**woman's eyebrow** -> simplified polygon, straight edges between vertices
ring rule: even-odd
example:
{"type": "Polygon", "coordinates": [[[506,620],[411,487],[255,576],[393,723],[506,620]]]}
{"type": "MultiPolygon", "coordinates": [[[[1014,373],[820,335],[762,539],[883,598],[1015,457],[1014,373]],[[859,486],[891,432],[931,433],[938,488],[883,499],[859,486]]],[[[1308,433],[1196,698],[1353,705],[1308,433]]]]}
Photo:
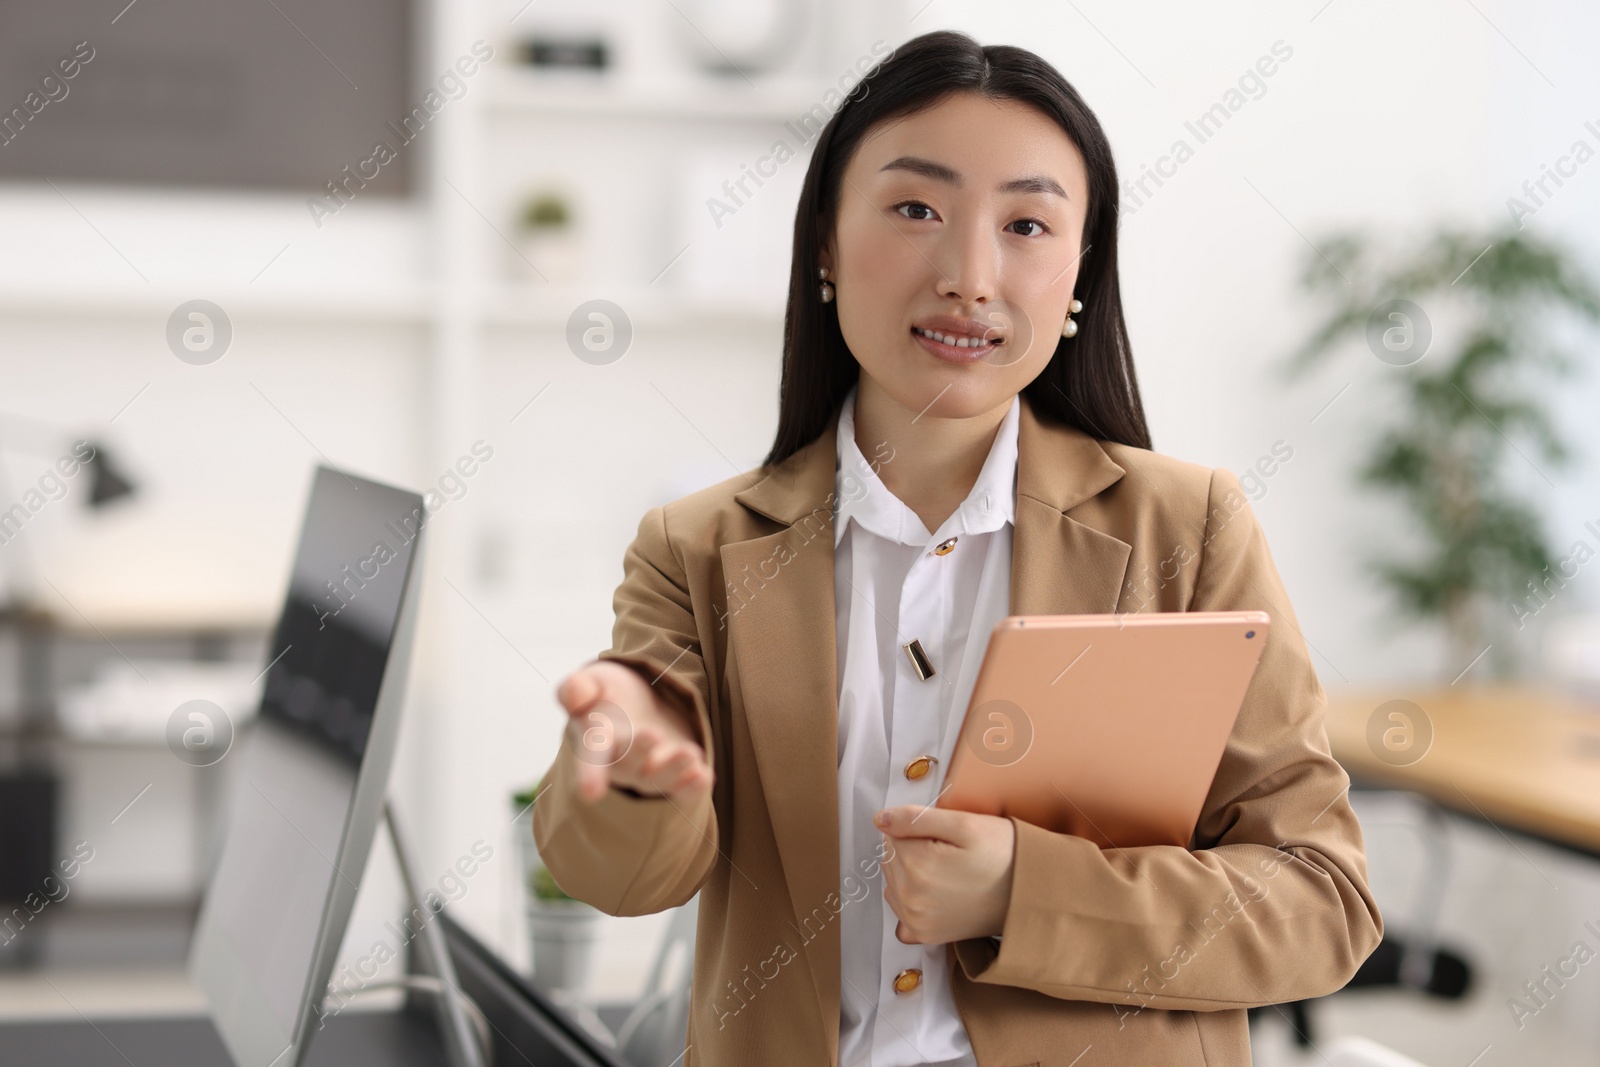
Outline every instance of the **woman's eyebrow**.
{"type": "MultiPolygon", "coordinates": [[[[900,156],[883,165],[880,171],[903,170],[918,174],[959,187],[963,180],[961,174],[948,166],[926,158],[911,156],[900,156]]],[[[1054,179],[1047,176],[1026,176],[1002,183],[997,189],[1002,192],[1040,193],[1054,195],[1064,199],[1070,199],[1061,185],[1054,179]]]]}

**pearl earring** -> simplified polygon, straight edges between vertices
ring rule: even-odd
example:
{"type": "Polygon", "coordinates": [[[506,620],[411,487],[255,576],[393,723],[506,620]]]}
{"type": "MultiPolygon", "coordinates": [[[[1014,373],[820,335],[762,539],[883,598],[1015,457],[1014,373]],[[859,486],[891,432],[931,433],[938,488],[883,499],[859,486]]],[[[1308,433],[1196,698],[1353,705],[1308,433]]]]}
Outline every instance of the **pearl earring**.
{"type": "Polygon", "coordinates": [[[1078,325],[1071,317],[1072,313],[1080,312],[1083,306],[1080,300],[1074,299],[1070,302],[1068,315],[1064,323],[1061,333],[1063,337],[1069,338],[1075,336],[1078,331],[1078,325]]]}
{"type": "Polygon", "coordinates": [[[825,267],[819,267],[818,275],[821,280],[819,296],[822,303],[832,302],[835,296],[835,288],[829,281],[829,269],[825,267]]]}

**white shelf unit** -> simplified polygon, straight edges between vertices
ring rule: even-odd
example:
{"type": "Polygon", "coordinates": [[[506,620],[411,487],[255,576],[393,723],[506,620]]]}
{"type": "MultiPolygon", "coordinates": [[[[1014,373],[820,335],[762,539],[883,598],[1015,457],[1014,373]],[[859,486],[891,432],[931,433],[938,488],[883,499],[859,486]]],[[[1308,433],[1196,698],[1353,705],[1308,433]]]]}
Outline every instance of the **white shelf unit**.
{"type": "MultiPolygon", "coordinates": [[[[452,674],[468,685],[456,697],[482,705],[524,684],[536,702],[551,688],[528,670],[535,662],[551,682],[600,648],[609,629],[610,592],[644,499],[670,498],[676,490],[659,484],[662,453],[701,456],[699,485],[727,477],[746,463],[768,410],[776,415],[777,371],[795,199],[811,151],[792,125],[824,100],[844,72],[865,67],[911,33],[910,12],[898,1],[862,5],[843,0],[813,0],[816,36],[803,48],[803,62],[751,84],[675,69],[671,47],[643,60],[640,47],[665,41],[659,26],[633,26],[624,53],[642,61],[608,82],[541,75],[511,65],[512,37],[492,24],[500,5],[485,1],[489,26],[459,27],[453,41],[490,40],[498,54],[487,79],[454,105],[467,126],[459,152],[436,150],[435,205],[440,226],[458,227],[452,259],[441,260],[442,315],[436,364],[453,379],[439,382],[441,442],[465,440],[482,412],[462,392],[471,391],[512,412],[546,382],[557,383],[545,405],[571,403],[589,414],[596,390],[615,389],[598,446],[585,439],[587,420],[545,409],[517,431],[563,452],[585,448],[587,469],[606,469],[606,492],[596,494],[589,475],[527,477],[526,501],[501,505],[533,558],[517,582],[465,598],[448,589],[436,600],[452,615],[452,674]],[[543,187],[567,191],[582,235],[584,274],[567,285],[518,282],[511,221],[524,197],[543,187]],[[627,366],[588,368],[567,351],[564,334],[571,309],[593,297],[622,305],[636,328],[627,366]],[[705,203],[782,138],[798,151],[718,229],[705,203]],[[717,407],[752,413],[716,425],[703,412],[717,407]],[[577,521],[585,526],[578,537],[552,532],[577,521]],[[506,678],[488,680],[497,652],[506,678]]],[[[542,771],[558,741],[554,720],[539,719],[522,756],[475,757],[471,733],[440,728],[427,744],[436,766],[476,766],[482,784],[434,796],[443,841],[503,806],[503,782],[542,771]]],[[[619,923],[603,940],[599,994],[623,997],[645,972],[655,941],[619,923]]],[[[515,902],[503,899],[491,935],[515,958],[519,953],[515,902]]],[[[457,573],[467,573],[479,529],[460,528],[450,550],[457,573]]],[[[660,14],[677,19],[673,5],[657,3],[660,14]]]]}
{"type": "Polygon", "coordinates": [[[503,114],[568,114],[594,117],[645,118],[660,120],[757,120],[781,123],[809,109],[817,100],[823,86],[817,81],[788,76],[752,85],[702,77],[682,77],[664,85],[646,87],[599,82],[587,85],[570,81],[552,81],[530,70],[508,70],[503,68],[492,73],[492,96],[488,111],[503,114]]]}

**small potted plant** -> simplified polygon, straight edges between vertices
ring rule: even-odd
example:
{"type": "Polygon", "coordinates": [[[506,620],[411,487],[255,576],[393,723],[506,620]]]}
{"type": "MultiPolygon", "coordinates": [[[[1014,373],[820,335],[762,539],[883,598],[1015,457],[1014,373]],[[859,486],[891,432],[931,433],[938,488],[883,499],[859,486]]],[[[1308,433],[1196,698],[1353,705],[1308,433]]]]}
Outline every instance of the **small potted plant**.
{"type": "Polygon", "coordinates": [[[524,275],[536,281],[558,284],[572,283],[577,277],[580,251],[571,207],[567,197],[558,192],[546,190],[532,195],[523,203],[518,216],[518,239],[516,243],[518,263],[524,275]]]}
{"type": "Polygon", "coordinates": [[[543,782],[512,795],[522,862],[522,883],[525,890],[524,909],[533,957],[533,985],[547,993],[581,993],[587,985],[592,971],[602,913],[594,907],[567,895],[538,857],[532,830],[532,808],[543,782]]]}

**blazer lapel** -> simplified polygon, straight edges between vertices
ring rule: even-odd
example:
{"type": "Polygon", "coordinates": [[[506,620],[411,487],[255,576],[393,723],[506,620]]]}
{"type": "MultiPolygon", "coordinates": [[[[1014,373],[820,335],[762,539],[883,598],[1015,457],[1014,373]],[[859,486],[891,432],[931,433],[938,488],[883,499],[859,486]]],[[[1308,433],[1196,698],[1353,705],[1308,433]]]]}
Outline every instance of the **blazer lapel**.
{"type": "MultiPolygon", "coordinates": [[[[832,510],[835,484],[837,414],[820,436],[734,498],[781,527],[777,532],[720,546],[727,598],[729,688],[740,695],[792,908],[793,927],[810,966],[823,1021],[838,1019],[841,959],[836,915],[839,885],[837,771],[838,678],[832,510]]],[[[1092,438],[1075,429],[1039,422],[1024,397],[1019,423],[1018,476],[1009,610],[1014,614],[1115,612],[1132,546],[1064,514],[1113,483],[1125,473],[1092,438]]]]}
{"type": "Polygon", "coordinates": [[[1094,439],[1074,428],[1040,422],[1024,396],[1019,428],[1017,489],[1009,608],[1012,614],[1078,614],[1116,611],[1132,549],[1130,544],[1078,521],[1065,513],[1115,483],[1125,472],[1094,439]]]}
{"type": "Polygon", "coordinates": [[[837,766],[838,715],[834,581],[833,505],[837,416],[820,436],[734,499],[783,527],[771,534],[720,546],[727,598],[729,688],[742,696],[747,725],[792,908],[786,916],[811,969],[823,1025],[838,1019],[841,963],[836,911],[839,905],[837,766]]]}

